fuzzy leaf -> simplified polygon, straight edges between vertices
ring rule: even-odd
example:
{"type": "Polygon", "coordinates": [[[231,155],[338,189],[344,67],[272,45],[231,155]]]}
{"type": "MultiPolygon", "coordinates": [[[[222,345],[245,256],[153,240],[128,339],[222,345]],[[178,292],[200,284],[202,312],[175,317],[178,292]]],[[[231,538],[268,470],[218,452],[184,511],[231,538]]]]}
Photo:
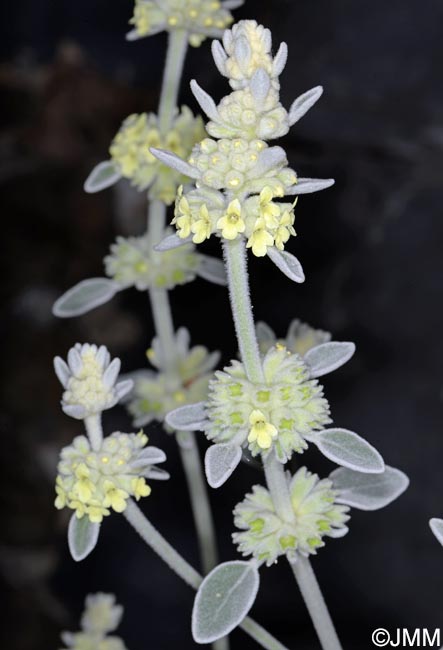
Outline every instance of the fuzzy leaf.
{"type": "Polygon", "coordinates": [[[198,403],[182,406],[168,413],[165,418],[166,423],[172,428],[179,431],[194,431],[201,430],[206,421],[205,402],[198,402],[198,403]]]}
{"type": "Polygon", "coordinates": [[[199,587],[194,603],[192,618],[192,632],[194,640],[201,644],[210,643],[227,635],[241,623],[254,603],[259,587],[259,574],[255,565],[242,561],[231,561],[219,565],[208,574],[199,587]]]}
{"type": "Polygon", "coordinates": [[[211,120],[216,121],[220,121],[220,117],[218,113],[217,107],[212,97],[204,90],[199,85],[196,80],[192,80],[190,84],[191,90],[195,98],[203,111],[211,120]]]}
{"type": "Polygon", "coordinates": [[[269,92],[271,85],[271,80],[268,74],[263,68],[259,68],[252,77],[250,81],[250,89],[254,99],[257,104],[260,105],[264,102],[269,92]]]}
{"type": "Polygon", "coordinates": [[[97,307],[107,302],[122,288],[112,280],[105,278],[90,278],[79,283],[67,291],[55,302],[52,310],[54,315],[61,318],[67,318],[84,314],[97,307]]]}
{"type": "Polygon", "coordinates": [[[88,516],[84,516],[79,520],[74,513],[70,520],[68,531],[68,543],[69,549],[74,560],[78,562],[86,558],[92,552],[96,545],[98,540],[100,529],[100,524],[91,522],[88,516]]]}
{"type": "Polygon", "coordinates": [[[268,256],[277,267],[290,279],[298,283],[304,282],[305,276],[301,265],[297,258],[291,254],[285,251],[280,251],[274,248],[270,247],[267,252],[268,256]]]}
{"type": "Polygon", "coordinates": [[[197,180],[200,176],[200,172],[194,167],[173,153],[164,150],[151,147],[150,151],[160,162],[184,175],[197,180]]]}
{"type": "Polygon", "coordinates": [[[289,120],[291,126],[301,119],[307,112],[318,100],[321,96],[323,92],[322,86],[317,86],[300,95],[292,104],[289,113],[289,120]]]}
{"type": "Polygon", "coordinates": [[[227,59],[227,55],[220,42],[221,41],[213,40],[211,48],[214,61],[219,71],[223,75],[225,75],[226,71],[225,67],[225,63],[227,59]]]}
{"type": "Polygon", "coordinates": [[[278,50],[273,62],[273,67],[272,71],[274,76],[280,76],[284,69],[286,65],[288,56],[288,47],[286,43],[282,42],[278,50]]]}
{"type": "Polygon", "coordinates": [[[239,445],[223,444],[214,444],[209,447],[205,456],[205,471],[208,483],[212,488],[217,488],[224,484],[231,475],[241,460],[242,454],[242,450],[239,445]]]}
{"type": "Polygon", "coordinates": [[[157,244],[153,247],[156,252],[165,252],[183,246],[192,242],[192,237],[184,238],[180,238],[175,232],[174,234],[168,235],[157,244]]]}
{"type": "Polygon", "coordinates": [[[334,179],[322,179],[302,178],[298,178],[297,183],[287,190],[286,191],[286,195],[298,195],[312,193],[326,189],[334,185],[335,181],[334,179]]]}
{"type": "Polygon", "coordinates": [[[307,364],[310,368],[310,376],[314,378],[322,376],[335,370],[345,364],[353,355],[355,351],[355,344],[351,342],[334,342],[320,344],[312,348],[305,354],[304,359],[307,364]]]}
{"type": "Polygon", "coordinates": [[[227,278],[225,268],[223,261],[216,258],[204,255],[200,255],[200,264],[198,268],[197,273],[200,277],[210,282],[223,286],[227,286],[227,278]]]}
{"type": "Polygon", "coordinates": [[[98,164],[90,173],[84,184],[84,190],[88,193],[96,193],[113,185],[121,179],[121,175],[116,166],[112,161],[105,161],[98,164]]]}
{"type": "Polygon", "coordinates": [[[349,430],[338,428],[330,428],[322,431],[312,436],[310,439],[327,458],[336,463],[342,466],[347,467],[358,472],[379,474],[385,471],[384,461],[378,451],[371,445],[357,434],[349,430]]]}
{"type": "Polygon", "coordinates": [[[443,519],[436,518],[432,518],[429,522],[430,527],[433,533],[439,542],[443,545],[443,519]]]}
{"type": "Polygon", "coordinates": [[[334,489],[338,491],[339,495],[337,501],[358,509],[367,511],[376,510],[385,507],[401,495],[407,488],[409,484],[409,479],[403,472],[395,468],[386,465],[384,472],[379,474],[364,474],[360,472],[356,472],[346,468],[339,468],[333,471],[330,475],[334,489]]]}
{"type": "Polygon", "coordinates": [[[287,162],[286,152],[280,146],[275,146],[262,150],[258,157],[258,160],[252,171],[254,179],[266,174],[270,169],[279,167],[286,164],[287,162]]]}

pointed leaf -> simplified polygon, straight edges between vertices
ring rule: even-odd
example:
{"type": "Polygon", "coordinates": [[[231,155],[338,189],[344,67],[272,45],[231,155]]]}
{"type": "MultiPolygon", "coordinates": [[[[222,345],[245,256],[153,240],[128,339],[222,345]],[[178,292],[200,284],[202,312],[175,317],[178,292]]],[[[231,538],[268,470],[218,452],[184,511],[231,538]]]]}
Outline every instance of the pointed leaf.
{"type": "Polygon", "coordinates": [[[240,7],[244,4],[244,0],[224,0],[222,3],[222,8],[228,10],[232,10],[236,9],[240,7]]]}
{"type": "Polygon", "coordinates": [[[213,39],[211,48],[214,61],[219,71],[222,75],[226,75],[225,63],[228,57],[224,49],[219,41],[213,39]]]}
{"type": "Polygon", "coordinates": [[[206,419],[205,402],[200,402],[194,404],[186,405],[178,408],[168,413],[165,418],[166,423],[175,430],[190,431],[202,430],[203,425],[206,423],[206,419]]]}
{"type": "Polygon", "coordinates": [[[151,146],[150,151],[160,162],[184,175],[197,180],[200,176],[200,171],[173,153],[152,147],[151,146]]]}
{"type": "Polygon", "coordinates": [[[289,117],[290,125],[293,125],[304,116],[309,109],[316,103],[323,93],[323,86],[317,86],[300,95],[292,104],[289,113],[289,117]]]}
{"type": "Polygon", "coordinates": [[[304,360],[310,368],[310,376],[314,378],[322,376],[335,370],[345,364],[353,355],[355,351],[355,344],[351,342],[334,342],[320,344],[310,349],[304,356],[304,360]]]}
{"type": "Polygon", "coordinates": [[[212,488],[217,488],[224,484],[231,475],[241,460],[242,454],[242,450],[239,445],[223,444],[214,444],[208,448],[205,457],[205,471],[208,483],[212,488]]]}
{"type": "Polygon", "coordinates": [[[310,439],[327,458],[336,463],[342,466],[347,467],[358,472],[379,474],[385,471],[384,461],[378,451],[371,445],[357,434],[349,430],[338,428],[330,428],[322,431],[312,436],[310,439]]]}
{"type": "Polygon", "coordinates": [[[428,522],[433,533],[439,542],[443,545],[443,519],[433,518],[428,522]]]}
{"type": "Polygon", "coordinates": [[[231,561],[219,565],[208,574],[199,587],[194,603],[192,618],[192,632],[194,640],[201,644],[210,643],[227,635],[241,623],[254,603],[259,587],[259,574],[255,565],[242,561],[231,561]]]}
{"type": "Polygon", "coordinates": [[[263,150],[259,155],[258,160],[251,173],[251,177],[257,178],[264,175],[272,168],[281,166],[287,164],[286,152],[280,146],[274,146],[263,150]]]}
{"type": "Polygon", "coordinates": [[[270,89],[271,85],[271,80],[268,74],[263,68],[259,68],[254,74],[251,79],[250,84],[250,89],[254,99],[259,105],[265,101],[270,89]]]}
{"type": "Polygon", "coordinates": [[[201,108],[211,120],[216,121],[220,121],[220,117],[218,113],[217,107],[212,97],[204,90],[199,85],[196,80],[192,80],[190,84],[191,90],[194,96],[201,108]]]}
{"type": "Polygon", "coordinates": [[[98,164],[90,173],[84,184],[84,190],[88,193],[95,193],[113,185],[121,179],[121,174],[113,161],[105,161],[98,164]]]}
{"type": "Polygon", "coordinates": [[[73,514],[70,521],[68,529],[68,543],[69,549],[74,560],[78,562],[86,558],[93,550],[97,543],[100,530],[100,524],[91,522],[86,515],[79,519],[73,514]]]}
{"type": "Polygon", "coordinates": [[[277,267],[290,279],[298,283],[304,282],[305,276],[301,265],[298,259],[291,254],[285,251],[280,251],[275,248],[270,247],[267,252],[268,256],[277,267]]]}
{"type": "Polygon", "coordinates": [[[204,255],[200,255],[200,264],[197,271],[197,274],[204,279],[215,284],[223,286],[227,286],[227,278],[224,264],[222,260],[212,257],[204,255]]]}
{"type": "Polygon", "coordinates": [[[182,238],[179,237],[178,234],[175,233],[167,236],[157,244],[153,247],[155,251],[160,252],[164,252],[183,246],[192,242],[192,237],[182,238]]]}
{"type": "Polygon", "coordinates": [[[287,190],[286,191],[286,195],[298,195],[312,193],[326,189],[334,185],[335,181],[334,179],[322,179],[302,178],[298,178],[297,183],[287,190]]]}
{"type": "Polygon", "coordinates": [[[285,68],[288,56],[288,47],[286,43],[282,42],[278,50],[273,62],[273,67],[272,71],[274,76],[280,76],[284,69],[285,68]]]}
{"type": "Polygon", "coordinates": [[[111,280],[106,278],[90,278],[79,283],[67,291],[55,302],[52,310],[54,315],[61,318],[67,318],[84,314],[97,307],[109,301],[121,288],[118,284],[111,280]]]}
{"type": "Polygon", "coordinates": [[[338,491],[337,502],[342,503],[361,510],[370,511],[385,507],[401,495],[407,488],[409,484],[409,479],[403,472],[387,465],[384,472],[379,474],[365,474],[345,468],[338,468],[330,474],[334,489],[338,491]]]}

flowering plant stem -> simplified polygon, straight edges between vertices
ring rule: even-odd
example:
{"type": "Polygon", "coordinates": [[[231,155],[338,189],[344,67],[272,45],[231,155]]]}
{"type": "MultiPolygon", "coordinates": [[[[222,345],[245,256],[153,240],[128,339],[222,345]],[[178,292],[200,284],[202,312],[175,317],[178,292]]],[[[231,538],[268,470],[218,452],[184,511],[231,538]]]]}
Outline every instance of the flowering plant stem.
{"type": "MultiPolygon", "coordinates": [[[[194,589],[197,590],[201,583],[203,578],[163,537],[145,516],[133,500],[129,499],[127,503],[127,507],[123,513],[126,518],[147,545],[151,547],[166,563],[170,568],[190,586],[194,589]]],[[[256,641],[259,645],[268,650],[289,650],[277,640],[260,625],[249,617],[246,617],[239,626],[256,641]]]]}
{"type": "MultiPolygon", "coordinates": [[[[251,382],[260,383],[264,380],[263,371],[255,329],[250,294],[245,243],[244,238],[238,237],[237,239],[223,242],[225,260],[228,278],[232,311],[239,346],[246,372],[251,382]]],[[[291,563],[294,574],[320,640],[323,650],[342,650],[328,610],[308,559],[300,556],[295,563],[291,563]]],[[[283,520],[292,521],[295,517],[291,504],[289,489],[283,466],[271,452],[264,460],[265,477],[277,512],[283,520]]]]}
{"type": "MultiPolygon", "coordinates": [[[[178,434],[177,440],[189,490],[191,503],[200,549],[203,569],[206,574],[217,564],[216,540],[210,504],[206,484],[203,477],[198,447],[193,434],[188,434],[186,440],[188,444],[180,443],[178,434]]],[[[165,69],[162,86],[159,110],[159,120],[160,130],[164,133],[168,131],[176,109],[179,89],[187,48],[188,34],[182,30],[170,31],[165,69]]],[[[156,335],[159,340],[166,375],[173,380],[178,371],[177,356],[174,327],[168,291],[161,288],[150,288],[149,294],[156,335]]],[[[161,200],[148,201],[148,235],[153,246],[163,238],[166,219],[167,207],[161,200]]],[[[162,255],[152,252],[153,262],[162,255]]],[[[219,650],[226,650],[227,642],[219,645],[219,650]]]]}

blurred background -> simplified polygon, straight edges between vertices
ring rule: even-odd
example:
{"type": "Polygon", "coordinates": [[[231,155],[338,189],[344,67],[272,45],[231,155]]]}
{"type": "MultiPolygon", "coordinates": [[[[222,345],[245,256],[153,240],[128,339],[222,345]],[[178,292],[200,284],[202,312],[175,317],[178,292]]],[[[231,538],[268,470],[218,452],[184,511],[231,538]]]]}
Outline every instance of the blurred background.
{"type": "MultiPolygon", "coordinates": [[[[313,564],[346,649],[371,649],[370,632],[377,627],[436,628],[442,624],[443,550],[427,528],[430,516],[443,516],[442,354],[443,350],[442,266],[443,4],[436,0],[316,0],[248,0],[236,18],[254,18],[272,29],[275,43],[285,39],[289,45],[289,62],[282,79],[282,101],[287,107],[297,95],[320,83],[326,90],[321,100],[284,140],[291,164],[303,176],[336,177],[335,188],[301,198],[296,211],[297,238],[288,246],[302,261],[307,278],[303,286],[292,284],[264,259],[251,261],[252,289],[256,318],[266,320],[281,337],[294,317],[332,332],[336,339],[356,341],[357,352],[352,362],[324,380],[335,424],[358,431],[380,450],[388,463],[407,471],[412,481],[407,494],[386,509],[372,514],[354,511],[348,536],[321,549],[313,564]]],[[[52,371],[52,357],[65,354],[76,341],[105,344],[122,359],[125,372],[142,366],[153,329],[146,296],[130,290],[82,318],[59,322],[50,313],[55,298],[78,281],[103,274],[102,259],[117,234],[139,234],[144,229],[144,203],[125,183],[97,195],[85,195],[81,185],[93,166],[107,157],[108,146],[123,119],[130,113],[156,110],[166,39],[164,34],[130,44],[124,40],[133,0],[18,1],[1,4],[0,73],[0,184],[3,226],[1,259],[5,286],[1,325],[3,343],[1,488],[0,579],[5,600],[0,645],[7,650],[46,650],[60,647],[60,629],[76,630],[86,593],[101,590],[115,592],[126,611],[120,633],[130,650],[164,650],[196,647],[190,636],[191,591],[141,543],[122,517],[112,516],[104,523],[98,549],[78,566],[69,557],[66,541],[67,514],[53,509],[53,484],[59,450],[81,432],[81,425],[60,412],[61,388],[52,371]]],[[[156,424],[148,429],[151,442],[167,450],[171,484],[159,483],[142,507],[163,534],[197,567],[198,555],[184,480],[174,441],[156,424]]],[[[262,573],[262,587],[252,614],[292,649],[313,650],[319,647],[306,611],[284,561],[262,573]]],[[[199,281],[177,289],[172,295],[175,323],[190,328],[193,342],[223,351],[225,363],[237,353],[225,289],[199,281]]],[[[261,482],[260,471],[244,465],[224,488],[212,493],[222,560],[233,559],[231,510],[254,482],[261,482]]],[[[207,43],[188,54],[186,73],[219,99],[228,88],[214,68],[207,43]]],[[[131,431],[130,421],[122,408],[106,413],[106,430],[131,431]]],[[[313,450],[304,457],[309,467],[326,476],[333,466],[313,450]]],[[[232,648],[256,646],[239,630],[232,635],[232,648]]],[[[181,100],[197,110],[186,83],[182,86],[181,100]]],[[[218,253],[218,242],[209,242],[206,251],[218,253]]]]}

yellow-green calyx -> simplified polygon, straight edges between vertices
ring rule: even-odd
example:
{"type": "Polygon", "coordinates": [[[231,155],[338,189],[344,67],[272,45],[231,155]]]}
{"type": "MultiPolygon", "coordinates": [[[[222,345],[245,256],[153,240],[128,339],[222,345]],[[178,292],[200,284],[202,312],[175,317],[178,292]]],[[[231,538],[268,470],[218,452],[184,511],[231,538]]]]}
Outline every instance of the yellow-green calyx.
{"type": "Polygon", "coordinates": [[[233,539],[242,555],[252,555],[259,561],[269,565],[275,562],[280,555],[287,555],[292,561],[299,555],[308,556],[316,553],[317,549],[325,545],[323,540],[324,536],[339,537],[347,532],[346,523],[349,518],[348,514],[349,508],[335,503],[336,494],[329,479],[320,480],[318,476],[309,472],[306,468],[302,466],[289,482],[289,490],[294,516],[293,521],[283,521],[277,514],[269,491],[261,486],[254,486],[252,491],[234,510],[234,523],[242,532],[233,533],[233,539]]]}
{"type": "Polygon", "coordinates": [[[160,134],[158,123],[158,117],[154,114],[134,114],[126,118],[110,146],[110,153],[112,160],[123,177],[129,179],[138,190],[145,190],[149,188],[149,198],[161,200],[168,205],[173,203],[178,187],[186,179],[181,174],[161,164],[150,152],[150,146],[169,150],[181,157],[185,158],[189,156],[194,145],[202,139],[205,133],[202,119],[193,115],[189,108],[183,106],[181,111],[175,118],[171,127],[165,135],[160,134]]]}
{"type": "Polygon", "coordinates": [[[197,47],[208,37],[218,37],[233,21],[231,13],[223,7],[223,2],[216,0],[163,0],[159,2],[147,0],[135,0],[134,14],[130,22],[134,27],[134,32],[130,33],[130,38],[139,38],[162,31],[184,30],[188,32],[190,45],[197,47]]]}
{"type": "Polygon", "coordinates": [[[323,390],[316,380],[309,379],[309,372],[300,355],[290,353],[282,346],[270,348],[263,361],[264,382],[256,385],[247,379],[244,367],[240,362],[236,361],[222,371],[216,373],[209,386],[209,397],[207,405],[208,422],[205,432],[209,439],[218,443],[232,443],[247,446],[254,456],[260,453],[266,454],[274,448],[279,462],[286,463],[294,452],[301,452],[308,446],[305,437],[330,423],[328,402],[323,396],[323,390]]]}
{"type": "Polygon", "coordinates": [[[210,352],[203,346],[189,347],[190,336],[188,331],[184,328],[180,328],[176,335],[176,368],[166,370],[161,347],[158,339],[154,339],[152,346],[147,352],[148,361],[159,371],[145,370],[139,370],[131,375],[134,381],[134,387],[128,405],[129,412],[133,418],[134,426],[143,426],[153,420],[163,421],[166,414],[170,411],[184,405],[206,400],[208,392],[208,384],[212,376],[212,371],[218,362],[220,356],[218,352],[210,352]]]}
{"type": "MultiPolygon", "coordinates": [[[[132,286],[141,291],[158,288],[172,289],[175,285],[182,285],[195,279],[200,262],[199,256],[195,252],[193,244],[186,244],[174,250],[160,253],[154,252],[149,236],[146,234],[139,237],[117,237],[116,243],[111,245],[110,254],[104,258],[105,273],[124,288],[132,286]]],[[[165,230],[165,236],[171,234],[171,230],[165,230]]]]}
{"type": "Polygon", "coordinates": [[[146,449],[148,438],[141,432],[137,434],[115,432],[103,440],[99,450],[94,451],[85,435],[76,437],[71,445],[64,448],[61,453],[56,482],[56,497],[55,505],[57,509],[68,507],[74,510],[78,518],[86,516],[93,522],[98,523],[113,510],[120,513],[126,509],[127,501],[131,496],[137,500],[150,494],[151,488],[146,484],[145,477],[150,475],[149,451],[153,448],[146,449]]]}

